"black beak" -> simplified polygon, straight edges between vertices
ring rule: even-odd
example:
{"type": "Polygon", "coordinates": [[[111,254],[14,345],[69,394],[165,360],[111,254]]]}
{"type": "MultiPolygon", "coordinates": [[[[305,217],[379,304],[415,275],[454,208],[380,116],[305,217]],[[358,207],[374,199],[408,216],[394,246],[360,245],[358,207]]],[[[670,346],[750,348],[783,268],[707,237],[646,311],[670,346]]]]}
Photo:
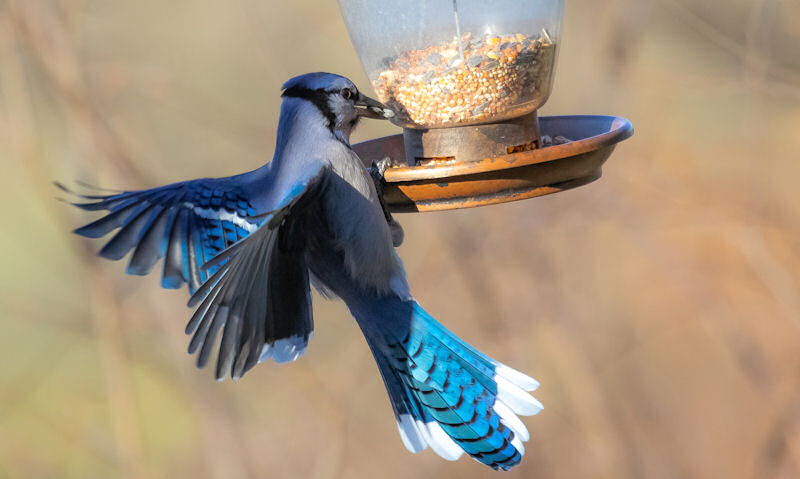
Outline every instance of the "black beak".
{"type": "Polygon", "coordinates": [[[395,113],[379,102],[368,97],[359,92],[358,97],[353,104],[358,110],[359,116],[367,118],[380,119],[389,119],[394,117],[395,113]]]}

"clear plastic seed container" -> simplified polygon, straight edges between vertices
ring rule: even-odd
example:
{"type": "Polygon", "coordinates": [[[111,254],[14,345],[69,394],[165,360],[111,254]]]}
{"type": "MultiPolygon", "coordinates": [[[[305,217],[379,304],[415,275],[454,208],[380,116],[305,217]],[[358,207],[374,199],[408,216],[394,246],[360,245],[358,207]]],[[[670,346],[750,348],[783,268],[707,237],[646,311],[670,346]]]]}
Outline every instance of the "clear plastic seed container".
{"type": "Polygon", "coordinates": [[[501,121],[531,113],[543,105],[550,94],[557,53],[564,0],[339,0],[340,5],[351,39],[379,99],[398,113],[393,122],[407,128],[439,128],[501,121]]]}

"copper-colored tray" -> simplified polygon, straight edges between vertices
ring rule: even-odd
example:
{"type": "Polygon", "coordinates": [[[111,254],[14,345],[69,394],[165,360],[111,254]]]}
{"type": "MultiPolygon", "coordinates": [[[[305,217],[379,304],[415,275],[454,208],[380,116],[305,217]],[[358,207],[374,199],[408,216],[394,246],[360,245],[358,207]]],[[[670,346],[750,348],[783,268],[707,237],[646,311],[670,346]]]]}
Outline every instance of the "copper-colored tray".
{"type": "MultiPolygon", "coordinates": [[[[391,212],[421,212],[475,207],[526,199],[562,191],[590,183],[601,176],[601,168],[618,143],[632,136],[634,127],[627,119],[613,116],[552,116],[539,118],[541,134],[552,137],[563,136],[573,141],[568,143],[471,162],[441,165],[392,168],[386,171],[384,197],[391,212]]],[[[388,156],[398,163],[405,163],[403,135],[394,135],[360,143],[352,146],[366,164],[388,156]]]]}

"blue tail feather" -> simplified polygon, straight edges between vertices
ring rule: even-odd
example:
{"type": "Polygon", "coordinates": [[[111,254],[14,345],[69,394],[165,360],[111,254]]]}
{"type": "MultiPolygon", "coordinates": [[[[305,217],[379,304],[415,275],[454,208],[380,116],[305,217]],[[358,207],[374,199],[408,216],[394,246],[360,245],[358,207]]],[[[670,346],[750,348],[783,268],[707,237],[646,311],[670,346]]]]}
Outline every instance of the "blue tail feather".
{"type": "Polygon", "coordinates": [[[350,305],[372,349],[388,391],[404,443],[414,453],[429,445],[446,459],[457,459],[462,450],[478,461],[497,469],[509,469],[519,463],[524,452],[522,441],[527,440],[528,434],[515,414],[533,414],[541,410],[541,404],[525,392],[538,384],[534,380],[503,365],[475,350],[441,325],[414,301],[405,301],[395,296],[372,297],[358,305],[350,305]]]}

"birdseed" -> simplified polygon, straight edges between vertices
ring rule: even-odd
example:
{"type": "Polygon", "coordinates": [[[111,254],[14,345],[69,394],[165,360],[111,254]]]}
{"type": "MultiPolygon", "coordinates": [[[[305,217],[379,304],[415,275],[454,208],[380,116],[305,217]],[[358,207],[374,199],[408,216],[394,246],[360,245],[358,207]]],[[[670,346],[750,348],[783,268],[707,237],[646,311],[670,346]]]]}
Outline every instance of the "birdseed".
{"type": "Polygon", "coordinates": [[[549,92],[555,55],[555,44],[546,31],[537,36],[515,35],[488,35],[475,40],[470,33],[462,35],[463,60],[460,55],[457,40],[422,49],[405,52],[396,57],[383,59],[386,68],[373,83],[379,99],[396,112],[396,122],[411,127],[438,127],[471,124],[516,117],[528,113],[542,104],[549,92]]]}

